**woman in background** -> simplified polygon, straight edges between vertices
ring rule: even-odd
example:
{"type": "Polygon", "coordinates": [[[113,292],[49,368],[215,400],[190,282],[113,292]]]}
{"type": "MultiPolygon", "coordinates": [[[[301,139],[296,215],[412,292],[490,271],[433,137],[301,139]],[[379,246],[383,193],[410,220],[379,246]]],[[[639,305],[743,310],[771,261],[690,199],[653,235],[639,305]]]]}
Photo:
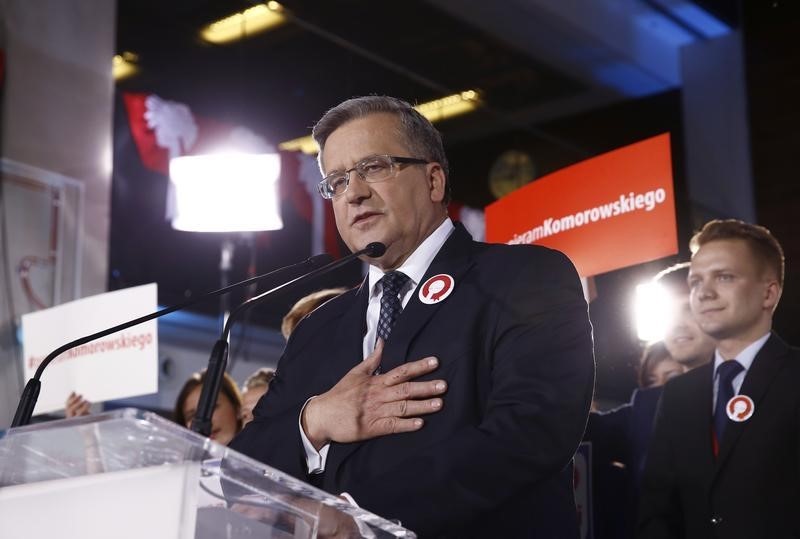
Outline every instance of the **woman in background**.
{"type": "MultiPolygon", "coordinates": [[[[242,422],[240,416],[242,405],[242,397],[233,378],[225,373],[212,417],[212,429],[210,438],[226,446],[242,428],[242,422]]],[[[205,370],[193,374],[186,382],[179,393],[174,410],[174,421],[186,427],[190,428],[195,415],[203,383],[205,379],[205,370]]]]}
{"type": "Polygon", "coordinates": [[[682,364],[672,358],[664,343],[660,341],[646,347],[640,360],[638,376],[639,387],[644,388],[649,388],[662,386],[670,379],[687,372],[687,368],[682,364]]]}

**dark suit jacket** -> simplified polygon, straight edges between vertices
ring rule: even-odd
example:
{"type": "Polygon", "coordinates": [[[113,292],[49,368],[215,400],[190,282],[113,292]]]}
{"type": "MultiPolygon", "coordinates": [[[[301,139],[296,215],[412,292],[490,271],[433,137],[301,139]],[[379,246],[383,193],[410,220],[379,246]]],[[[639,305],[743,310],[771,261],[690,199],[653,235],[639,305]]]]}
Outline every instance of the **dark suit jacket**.
{"type": "Polygon", "coordinates": [[[590,414],[584,441],[592,442],[592,479],[594,535],[595,539],[625,539],[634,536],[641,478],[646,454],[650,442],[657,405],[663,387],[636,389],[629,403],[607,412],[590,414]],[[619,463],[624,464],[624,468],[619,468],[619,463]]]}
{"type": "MultiPolygon", "coordinates": [[[[586,305],[574,267],[562,253],[540,247],[493,245],[474,242],[459,224],[430,265],[424,279],[444,272],[455,278],[454,292],[436,305],[422,304],[415,292],[399,318],[383,351],[383,372],[408,361],[434,355],[440,359],[439,369],[421,379],[444,378],[449,384],[442,411],[428,416],[421,431],[382,437],[359,443],[331,444],[322,486],[331,493],[349,492],[362,507],[387,518],[396,519],[422,536],[568,538],[578,534],[572,486],[571,460],[583,433],[593,390],[594,368],[591,334],[586,305]]],[[[306,481],[308,477],[297,421],[301,408],[308,397],[327,391],[361,360],[368,291],[364,285],[324,304],[302,321],[290,338],[269,391],[254,410],[255,418],[232,443],[233,448],[306,481]]]]}
{"type": "Polygon", "coordinates": [[[753,416],[743,423],[729,423],[720,444],[719,455],[715,458],[712,451],[712,385],[713,363],[698,368],[666,383],[646,464],[640,513],[639,536],[646,538],[667,537],[745,539],[800,537],[800,350],[790,347],[773,333],[757,355],[745,378],[740,393],[751,397],[755,405],[753,416]]]}

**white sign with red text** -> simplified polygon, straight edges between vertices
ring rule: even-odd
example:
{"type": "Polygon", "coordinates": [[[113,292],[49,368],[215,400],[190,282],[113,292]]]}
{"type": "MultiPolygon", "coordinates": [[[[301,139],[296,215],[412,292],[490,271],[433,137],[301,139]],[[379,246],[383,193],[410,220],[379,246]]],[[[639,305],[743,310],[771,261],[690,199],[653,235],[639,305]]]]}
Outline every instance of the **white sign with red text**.
{"type": "MultiPolygon", "coordinates": [[[[158,392],[157,322],[152,320],[65,351],[54,359],[43,372],[41,379],[41,390],[34,413],[41,414],[63,409],[68,395],[74,391],[90,401],[97,402],[158,392]]],[[[29,380],[46,356],[66,343],[153,312],[157,309],[157,285],[153,283],[85,298],[22,316],[22,342],[25,379],[29,380]]]]}

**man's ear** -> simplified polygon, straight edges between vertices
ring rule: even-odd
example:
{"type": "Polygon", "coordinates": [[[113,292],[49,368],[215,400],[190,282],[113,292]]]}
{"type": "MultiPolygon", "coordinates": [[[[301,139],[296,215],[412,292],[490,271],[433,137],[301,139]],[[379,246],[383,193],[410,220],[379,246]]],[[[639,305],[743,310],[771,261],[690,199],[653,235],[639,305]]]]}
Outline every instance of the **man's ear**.
{"type": "Polygon", "coordinates": [[[774,312],[777,306],[781,296],[782,290],[777,281],[771,280],[766,285],[764,299],[764,308],[774,312]]]}
{"type": "Polygon", "coordinates": [[[428,178],[430,189],[430,194],[432,202],[440,203],[444,200],[446,189],[446,180],[444,171],[440,164],[436,163],[430,163],[429,168],[428,178]]]}

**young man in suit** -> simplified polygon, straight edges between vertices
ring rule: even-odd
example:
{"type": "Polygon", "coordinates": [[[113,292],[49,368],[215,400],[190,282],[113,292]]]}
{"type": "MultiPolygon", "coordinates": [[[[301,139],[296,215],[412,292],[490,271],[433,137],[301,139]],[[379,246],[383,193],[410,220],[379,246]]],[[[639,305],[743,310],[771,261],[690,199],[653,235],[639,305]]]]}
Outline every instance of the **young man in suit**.
{"type": "Polygon", "coordinates": [[[535,246],[489,245],[473,241],[463,227],[447,218],[450,182],[440,135],[430,123],[407,103],[390,97],[371,96],[349,100],[327,112],[313,130],[320,147],[321,195],[331,201],[340,235],[353,252],[379,240],[387,246],[384,256],[368,259],[369,275],[360,286],[330,301],[306,317],[291,335],[270,390],[254,411],[255,418],[233,443],[231,447],[336,494],[347,492],[361,507],[402,523],[422,536],[568,538],[579,536],[572,487],[572,457],[580,441],[592,397],[594,370],[591,331],[580,283],[571,262],[559,252],[535,246]]]}
{"type": "Polygon", "coordinates": [[[779,538],[800,536],[797,509],[800,505],[800,393],[797,389],[800,378],[800,353],[771,332],[772,318],[783,288],[783,249],[767,229],[735,220],[711,221],[690,241],[693,254],[689,277],[691,309],[701,329],[718,341],[713,361],[665,384],[645,471],[638,535],[645,538],[779,538]]]}

